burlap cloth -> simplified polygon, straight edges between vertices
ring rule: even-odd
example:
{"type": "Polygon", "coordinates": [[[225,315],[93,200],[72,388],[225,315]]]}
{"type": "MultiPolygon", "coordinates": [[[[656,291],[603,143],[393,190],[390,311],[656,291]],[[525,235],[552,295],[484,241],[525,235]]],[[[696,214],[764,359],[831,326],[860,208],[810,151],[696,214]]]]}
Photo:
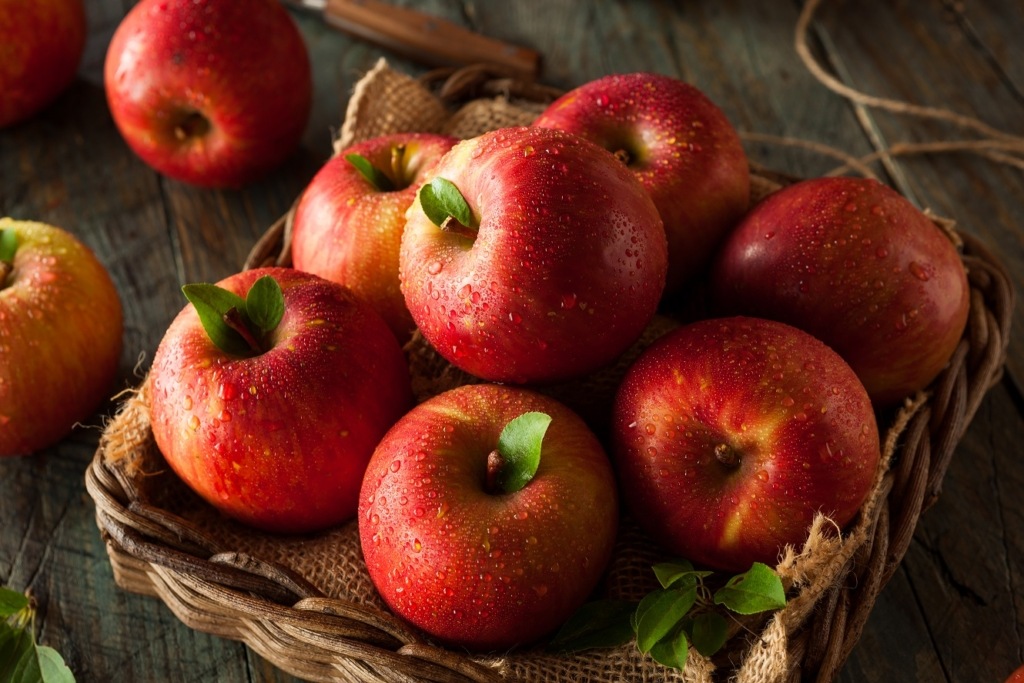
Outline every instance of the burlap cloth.
{"type": "MultiPolygon", "coordinates": [[[[498,655],[465,655],[507,679],[560,682],[603,681],[684,681],[692,683],[733,680],[743,683],[772,683],[786,680],[793,667],[788,642],[804,626],[822,595],[836,584],[867,537],[886,492],[881,483],[906,424],[924,400],[922,396],[907,401],[885,433],[882,457],[873,490],[860,514],[842,535],[827,519],[816,519],[805,547],[787,550],[777,565],[791,596],[786,607],[772,616],[737,624],[726,653],[712,662],[691,650],[685,671],[668,670],[638,652],[633,643],[616,649],[592,650],[572,656],[547,654],[542,646],[498,655]]],[[[105,461],[133,491],[135,507],[170,512],[195,528],[186,535],[203,540],[197,545],[239,552],[292,570],[326,595],[387,612],[368,577],[360,552],[355,521],[325,533],[298,537],[265,535],[225,519],[193,495],[168,469],[151,438],[144,382],[140,391],[129,397],[103,433],[100,450],[105,461]]],[[[377,135],[405,131],[438,132],[466,138],[497,127],[529,124],[544,104],[511,100],[503,95],[477,99],[454,112],[423,83],[392,70],[382,60],[356,85],[335,150],[377,135]]],[[[665,558],[627,519],[622,528],[615,557],[599,592],[603,596],[635,600],[656,587],[650,565],[665,558]]],[[[610,404],[611,394],[625,367],[644,346],[677,323],[658,317],[638,344],[615,366],[581,382],[546,389],[600,428],[610,404]]],[[[418,400],[474,379],[450,367],[418,337],[407,347],[418,400]]],[[[773,182],[759,176],[754,181],[755,198],[773,189],[773,182]]],[[[287,262],[287,252],[275,260],[287,262]]]]}

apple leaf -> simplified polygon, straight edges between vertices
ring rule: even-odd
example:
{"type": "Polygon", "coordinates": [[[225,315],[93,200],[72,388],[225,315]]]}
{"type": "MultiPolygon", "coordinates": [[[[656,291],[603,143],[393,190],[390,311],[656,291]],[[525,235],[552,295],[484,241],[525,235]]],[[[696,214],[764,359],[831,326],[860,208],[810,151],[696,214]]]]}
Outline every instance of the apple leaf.
{"type": "Polygon", "coordinates": [[[261,336],[274,330],[280,322],[283,316],[285,307],[283,294],[279,283],[272,277],[268,275],[264,275],[255,281],[247,293],[245,304],[245,311],[249,320],[261,331],[261,336]]]}
{"type": "Polygon", "coordinates": [[[691,639],[693,647],[701,654],[707,657],[714,655],[726,642],[728,634],[728,623],[723,616],[715,612],[706,612],[701,614],[694,619],[691,631],[691,639]]]}
{"type": "Polygon", "coordinates": [[[346,161],[356,168],[363,177],[377,190],[383,192],[388,192],[396,189],[394,182],[382,171],[376,167],[364,156],[354,153],[350,153],[345,156],[346,161]]]}
{"type": "Polygon", "coordinates": [[[9,263],[13,261],[18,245],[18,237],[16,231],[11,228],[0,229],[0,262],[5,262],[9,263]]]}
{"type": "Polygon", "coordinates": [[[463,226],[470,228],[477,227],[470,208],[463,195],[453,183],[445,178],[438,177],[421,187],[419,194],[419,200],[425,214],[436,226],[444,228],[449,218],[453,219],[463,226]]]}
{"type": "Polygon", "coordinates": [[[245,317],[246,301],[235,294],[214,284],[198,283],[183,286],[182,290],[186,298],[192,303],[209,338],[221,350],[234,355],[248,355],[253,351],[242,335],[227,323],[226,318],[232,310],[245,317]]]}
{"type": "Polygon", "coordinates": [[[747,572],[733,577],[714,594],[714,603],[725,607],[739,614],[748,615],[783,608],[786,603],[785,591],[780,578],[775,571],[763,563],[755,562],[747,572]]]}
{"type": "Polygon", "coordinates": [[[5,619],[23,610],[29,606],[30,602],[27,596],[11,589],[0,587],[0,619],[5,619]]]}
{"type": "Polygon", "coordinates": [[[505,493],[512,493],[520,490],[531,481],[539,466],[543,439],[552,418],[547,414],[540,412],[527,412],[511,420],[505,427],[499,437],[497,450],[503,460],[497,479],[498,488],[505,493]]]}
{"type": "Polygon", "coordinates": [[[665,589],[651,593],[641,601],[636,622],[637,630],[637,645],[641,652],[647,653],[679,624],[696,601],[697,591],[696,586],[682,589],[665,589]]]}
{"type": "Polygon", "coordinates": [[[681,670],[685,667],[688,656],[689,646],[687,635],[684,629],[678,627],[669,635],[661,639],[651,647],[650,654],[653,659],[665,666],[681,670]]]}
{"type": "Polygon", "coordinates": [[[637,603],[619,600],[599,600],[584,604],[563,625],[550,642],[547,649],[553,652],[575,652],[592,648],[616,647],[630,641],[634,634],[629,618],[635,611],[637,603]]]}
{"type": "Polygon", "coordinates": [[[663,588],[696,586],[702,579],[714,573],[710,571],[697,571],[688,560],[678,560],[673,562],[660,563],[653,566],[653,570],[663,588]]]}
{"type": "Polygon", "coordinates": [[[0,680],[12,683],[74,683],[74,676],[57,651],[50,647],[38,646],[33,633],[34,612],[29,597],[7,588],[0,588],[0,663],[0,680]]]}

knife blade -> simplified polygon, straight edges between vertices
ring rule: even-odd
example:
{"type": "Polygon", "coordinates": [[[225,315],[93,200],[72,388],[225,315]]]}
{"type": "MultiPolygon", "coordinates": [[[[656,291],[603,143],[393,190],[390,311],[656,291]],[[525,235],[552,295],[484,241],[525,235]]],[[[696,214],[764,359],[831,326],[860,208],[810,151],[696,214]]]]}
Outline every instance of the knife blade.
{"type": "Polygon", "coordinates": [[[533,50],[488,37],[446,20],[415,10],[376,0],[283,0],[289,5],[319,12],[330,26],[348,34],[387,49],[417,62],[432,66],[458,66],[481,63],[497,64],[526,76],[535,77],[540,69],[540,54],[533,50]]]}

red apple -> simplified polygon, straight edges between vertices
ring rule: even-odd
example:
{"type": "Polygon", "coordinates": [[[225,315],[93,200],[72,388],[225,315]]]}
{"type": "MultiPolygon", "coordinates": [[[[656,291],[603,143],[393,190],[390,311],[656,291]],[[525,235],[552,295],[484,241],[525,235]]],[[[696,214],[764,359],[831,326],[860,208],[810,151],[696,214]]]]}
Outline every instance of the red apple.
{"type": "Polygon", "coordinates": [[[1005,683],[1024,683],[1024,665],[1022,665],[1012,672],[1006,680],[1005,683]]]}
{"type": "Polygon", "coordinates": [[[752,318],[729,318],[700,321],[666,334],[645,351],[628,372],[617,393],[612,424],[615,462],[626,504],[653,539],[673,553],[699,563],[730,571],[747,570],[754,561],[775,565],[781,545],[803,543],[815,512],[824,512],[841,527],[851,521],[870,489],[880,457],[879,435],[869,396],[849,366],[832,350],[808,334],[782,323],[752,318]]]}
{"type": "Polygon", "coordinates": [[[832,347],[853,367],[878,407],[891,405],[927,385],[945,366],[959,342],[968,316],[969,291],[964,268],[954,245],[931,220],[898,193],[876,181],[856,178],[821,178],[800,182],[775,193],[751,211],[725,243],[713,273],[713,289],[722,311],[776,319],[806,330],[832,347]]]}
{"type": "Polygon", "coordinates": [[[749,164],[738,135],[722,111],[696,87],[671,77],[648,72],[605,76],[570,91],[551,104],[532,125],[564,130],[584,137],[612,152],[627,164],[651,196],[663,220],[668,242],[668,262],[667,291],[674,291],[707,267],[715,249],[748,208],[750,193],[749,164]]]}
{"type": "Polygon", "coordinates": [[[370,303],[385,319],[399,340],[408,339],[415,324],[405,305],[398,278],[400,245],[406,214],[427,171],[458,141],[454,138],[438,135],[407,133],[374,138],[347,148],[328,161],[312,180],[301,197],[295,213],[291,243],[292,263],[298,269],[313,273],[347,286],[370,303]]]}
{"type": "Polygon", "coordinates": [[[182,480],[210,504],[234,519],[268,531],[305,532],[341,523],[355,514],[361,477],[376,444],[391,425],[405,412],[412,398],[405,357],[382,318],[343,286],[296,270],[271,268],[248,271],[226,278],[217,285],[245,300],[232,308],[250,310],[255,284],[265,275],[278,283],[283,294],[283,316],[276,325],[259,333],[226,308],[222,313],[235,327],[218,339],[229,351],[214,343],[194,305],[189,305],[173,320],[157,350],[149,378],[149,399],[153,436],[163,456],[182,480]]]}
{"type": "Polygon", "coordinates": [[[0,34],[3,38],[0,53],[0,128],[25,120],[47,105],[69,86],[75,75],[84,48],[86,33],[86,20],[82,0],[0,0],[0,34]]]}
{"type": "Polygon", "coordinates": [[[657,210],[633,174],[607,151],[577,136],[544,128],[501,129],[458,144],[429,172],[415,203],[409,209],[400,252],[400,282],[407,305],[423,336],[452,364],[485,380],[520,383],[550,381],[583,375],[612,361],[637,339],[654,314],[664,286],[666,266],[666,240],[657,210]],[[465,201],[466,216],[445,221],[424,212],[424,191],[441,183],[465,201]]]}
{"type": "Polygon", "coordinates": [[[310,65],[303,38],[286,10],[275,0],[142,0],[127,14],[115,32],[107,52],[104,75],[107,98],[115,122],[125,140],[146,163],[167,176],[201,186],[233,187],[245,184],[277,165],[296,148],[310,114],[312,86],[310,65]]]}
{"type": "Polygon", "coordinates": [[[122,345],[123,323],[120,299],[108,272],[89,249],[65,230],[44,224],[4,218],[0,220],[0,400],[0,456],[29,453],[55,443],[89,415],[108,397],[118,369],[122,345]]]}
{"type": "Polygon", "coordinates": [[[478,650],[504,649],[535,640],[554,630],[589,597],[610,558],[618,523],[617,493],[611,466],[597,438],[573,412],[555,400],[518,388],[484,384],[459,387],[422,403],[400,420],[383,438],[367,469],[360,496],[359,529],[362,548],[371,579],[393,612],[445,643],[478,650]],[[514,460],[506,427],[522,415],[541,420],[541,431],[526,438],[527,448],[539,448],[539,465],[521,489],[505,486],[514,460]]]}

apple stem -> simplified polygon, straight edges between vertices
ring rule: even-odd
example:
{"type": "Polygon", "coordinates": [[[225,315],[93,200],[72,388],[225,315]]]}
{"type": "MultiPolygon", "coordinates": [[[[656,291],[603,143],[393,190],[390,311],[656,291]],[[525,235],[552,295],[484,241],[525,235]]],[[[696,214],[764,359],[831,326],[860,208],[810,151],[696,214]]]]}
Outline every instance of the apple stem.
{"type": "Polygon", "coordinates": [[[231,307],[223,316],[224,323],[240,335],[254,352],[258,354],[263,353],[264,349],[252,332],[240,313],[237,308],[231,307]]]}
{"type": "Polygon", "coordinates": [[[391,171],[393,180],[396,188],[405,188],[408,184],[404,179],[403,166],[406,148],[405,144],[397,144],[392,146],[391,151],[391,171]]]}
{"type": "Polygon", "coordinates": [[[729,469],[736,469],[740,463],[739,453],[726,443],[720,443],[714,447],[714,453],[717,460],[723,465],[729,469]]]}
{"type": "Polygon", "coordinates": [[[506,462],[505,459],[497,449],[490,451],[487,457],[487,464],[485,487],[486,492],[493,494],[500,493],[501,489],[498,481],[506,462]]]}
{"type": "Polygon", "coordinates": [[[0,261],[0,289],[4,288],[7,284],[8,278],[13,270],[13,264],[7,261],[0,261]]]}
{"type": "Polygon", "coordinates": [[[477,235],[477,230],[461,223],[452,216],[448,216],[439,227],[444,231],[460,235],[473,240],[477,235]]]}

